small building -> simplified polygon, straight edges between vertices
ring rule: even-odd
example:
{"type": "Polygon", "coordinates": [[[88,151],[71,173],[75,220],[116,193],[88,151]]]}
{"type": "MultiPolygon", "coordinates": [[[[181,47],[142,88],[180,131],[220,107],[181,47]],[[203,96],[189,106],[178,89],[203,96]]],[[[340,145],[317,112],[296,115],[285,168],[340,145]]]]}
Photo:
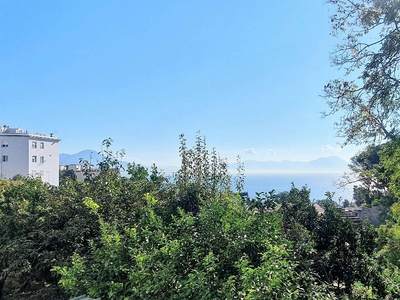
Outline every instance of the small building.
{"type": "Polygon", "coordinates": [[[70,164],[66,165],[61,165],[60,164],[59,169],[62,173],[62,171],[72,170],[76,176],[76,180],[77,179],[82,181],[85,180],[86,176],[85,174],[91,174],[91,176],[97,176],[100,174],[100,170],[98,169],[93,168],[88,171],[86,171],[84,170],[82,165],[80,164],[70,164]]]}
{"type": "Polygon", "coordinates": [[[387,209],[383,206],[375,206],[371,207],[347,207],[342,209],[344,216],[348,218],[355,223],[359,223],[363,221],[364,220],[369,220],[373,225],[377,227],[381,225],[387,213],[387,209]]]}
{"type": "Polygon", "coordinates": [[[82,165],[80,164],[69,164],[67,165],[61,165],[59,166],[59,170],[62,171],[71,170],[75,172],[78,172],[82,171],[82,165]]]}
{"type": "Polygon", "coordinates": [[[52,185],[58,186],[59,182],[59,145],[60,139],[52,134],[48,135],[36,133],[31,133],[20,128],[11,128],[8,126],[2,126],[0,129],[0,177],[3,179],[10,179],[16,175],[21,175],[25,177],[38,177],[52,185]]]}

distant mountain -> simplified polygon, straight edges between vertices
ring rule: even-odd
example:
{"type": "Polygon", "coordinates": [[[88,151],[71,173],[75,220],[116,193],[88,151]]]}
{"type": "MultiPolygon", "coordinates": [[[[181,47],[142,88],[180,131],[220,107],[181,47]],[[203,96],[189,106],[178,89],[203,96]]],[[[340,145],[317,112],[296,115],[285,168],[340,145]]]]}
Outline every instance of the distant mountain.
{"type": "MultiPolygon", "coordinates": [[[[79,164],[80,161],[83,160],[89,161],[92,165],[96,167],[99,163],[103,161],[103,156],[96,151],[92,150],[84,150],[74,154],[67,154],[63,153],[59,155],[59,164],[62,165],[79,164]]],[[[122,161],[120,162],[125,171],[127,168],[128,162],[122,161]]]]}
{"type": "MultiPolygon", "coordinates": [[[[85,160],[91,162],[91,164],[95,166],[100,162],[103,160],[103,156],[96,151],[94,150],[87,149],[79,152],[75,154],[69,154],[63,153],[59,155],[59,164],[62,165],[79,164],[80,160],[85,160]]],[[[165,171],[165,174],[169,175],[178,170],[179,168],[175,166],[167,166],[169,167],[159,168],[159,170],[165,171]]],[[[121,164],[126,171],[127,168],[128,162],[124,161],[120,161],[121,164]]],[[[149,169],[152,168],[149,166],[143,166],[149,169]]]]}
{"type": "Polygon", "coordinates": [[[331,156],[327,157],[322,157],[315,160],[309,161],[309,165],[315,168],[322,169],[326,169],[330,170],[331,169],[346,170],[348,169],[348,165],[349,163],[339,157],[335,156],[331,156]]]}
{"type": "Polygon", "coordinates": [[[84,150],[74,154],[67,154],[63,153],[59,155],[59,160],[60,165],[77,164],[79,164],[80,160],[86,160],[90,162],[94,165],[98,164],[97,163],[102,161],[102,155],[98,154],[98,152],[93,150],[84,150]]]}
{"type": "MultiPolygon", "coordinates": [[[[329,157],[322,157],[315,160],[305,162],[297,161],[290,161],[286,160],[282,161],[264,161],[248,160],[244,161],[245,170],[245,174],[256,173],[340,173],[348,170],[348,163],[339,157],[335,156],[331,156],[329,157]]],[[[237,165],[235,164],[230,164],[230,169],[235,169],[237,165]]]]}
{"type": "MultiPolygon", "coordinates": [[[[335,156],[330,156],[328,157],[321,157],[315,160],[305,162],[284,160],[285,161],[266,161],[248,160],[244,161],[245,170],[245,174],[262,173],[342,173],[348,169],[348,163],[339,157],[335,156]]],[[[84,150],[74,154],[66,154],[64,153],[60,154],[60,165],[78,164],[81,159],[89,161],[94,165],[96,165],[102,161],[102,155],[98,154],[98,152],[93,150],[84,150]]],[[[179,169],[176,165],[162,168],[166,174],[171,174],[179,169]]],[[[236,163],[229,164],[229,169],[231,173],[236,173],[236,163]]],[[[122,164],[125,168],[128,163],[123,161],[122,164]]],[[[144,166],[148,168],[151,166],[144,166]]]]}

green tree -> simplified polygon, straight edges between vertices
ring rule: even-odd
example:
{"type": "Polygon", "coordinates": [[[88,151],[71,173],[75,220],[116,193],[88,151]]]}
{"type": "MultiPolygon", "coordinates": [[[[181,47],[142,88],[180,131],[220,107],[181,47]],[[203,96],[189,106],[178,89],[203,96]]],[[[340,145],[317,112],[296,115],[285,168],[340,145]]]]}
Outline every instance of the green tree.
{"type": "Polygon", "coordinates": [[[84,293],[94,297],[112,299],[283,299],[334,299],[323,284],[315,284],[314,277],[306,271],[301,275],[296,272],[297,261],[292,252],[290,243],[281,236],[280,221],[278,213],[249,211],[240,198],[208,199],[201,201],[197,217],[180,210],[170,223],[163,222],[154,209],[158,202],[148,194],[145,198],[146,204],[134,227],[119,231],[113,226],[100,220],[102,227],[101,241],[98,245],[92,244],[92,251],[86,256],[75,255],[72,267],[58,267],[54,269],[62,276],[60,283],[72,296],[84,293]]]}
{"type": "Polygon", "coordinates": [[[0,288],[0,295],[3,291],[11,299],[22,299],[22,294],[35,295],[39,299],[55,296],[62,298],[61,292],[57,287],[58,278],[51,270],[54,264],[65,264],[73,253],[84,253],[88,246],[88,239],[96,237],[96,226],[89,211],[82,202],[82,198],[78,188],[71,182],[59,189],[52,187],[38,179],[29,178],[23,181],[13,182],[4,189],[4,200],[0,201],[0,288]]]}
{"type": "Polygon", "coordinates": [[[322,279],[335,286],[337,294],[345,293],[350,294],[354,284],[358,282],[370,287],[381,296],[385,296],[384,284],[380,280],[379,275],[381,271],[376,261],[374,252],[377,246],[375,241],[376,233],[372,225],[367,223],[362,223],[359,225],[355,225],[348,220],[334,204],[329,201],[325,201],[324,207],[326,211],[319,217],[317,229],[314,233],[314,237],[316,253],[314,259],[314,267],[322,279]]]}
{"type": "Polygon", "coordinates": [[[24,180],[27,178],[21,175],[22,174],[18,174],[14,176],[13,176],[11,180],[15,181],[19,181],[24,180]]]}
{"type": "Polygon", "coordinates": [[[348,174],[344,177],[344,184],[355,184],[353,188],[353,198],[357,206],[365,205],[369,207],[377,204],[389,206],[393,203],[394,199],[392,194],[389,190],[389,183],[388,178],[385,174],[385,167],[382,163],[382,159],[381,150],[388,144],[392,143],[392,141],[385,144],[379,145],[372,145],[368,146],[362,151],[352,157],[349,166],[352,173],[348,174]]]}
{"type": "Polygon", "coordinates": [[[60,184],[63,184],[65,181],[70,180],[75,181],[77,180],[77,176],[73,170],[63,170],[59,172],[59,178],[60,184]]]}
{"type": "Polygon", "coordinates": [[[146,180],[149,175],[147,168],[146,168],[139,164],[137,164],[133,162],[134,163],[129,163],[127,168],[127,172],[130,176],[130,179],[133,180],[141,181],[146,180]]]}
{"type": "Polygon", "coordinates": [[[286,193],[279,210],[282,216],[282,225],[286,238],[293,242],[293,253],[296,257],[300,257],[296,271],[300,274],[305,271],[311,271],[311,274],[315,274],[316,281],[328,283],[338,296],[350,295],[357,282],[361,283],[381,298],[387,295],[385,281],[381,277],[383,269],[378,262],[376,255],[377,244],[375,240],[376,236],[375,230],[371,224],[363,223],[356,225],[345,218],[338,206],[332,199],[332,193],[326,193],[327,198],[317,203],[324,208],[324,213],[319,215],[310,199],[310,190],[306,187],[299,189],[293,186],[290,191],[286,193]]]}
{"type": "Polygon", "coordinates": [[[205,138],[197,132],[195,144],[192,148],[187,148],[186,139],[182,133],[180,136],[180,146],[179,151],[181,159],[181,166],[174,177],[176,188],[176,192],[175,199],[171,199],[170,207],[173,214],[178,207],[183,209],[187,212],[198,213],[201,199],[216,199],[225,197],[231,192],[231,177],[228,170],[228,163],[226,159],[220,157],[215,150],[209,151],[206,146],[205,138]]]}
{"type": "Polygon", "coordinates": [[[400,37],[400,5],[398,0],[328,0],[335,8],[335,12],[331,16],[332,29],[333,36],[342,36],[342,41],[337,47],[333,54],[333,64],[344,70],[349,79],[336,79],[329,82],[324,89],[324,94],[330,109],[324,115],[338,114],[340,118],[336,124],[339,135],[345,139],[345,144],[350,143],[358,144],[379,141],[383,139],[393,140],[399,132],[400,84],[399,77],[400,57],[399,53],[400,37]]]}
{"type": "Polygon", "coordinates": [[[398,139],[396,139],[377,146],[371,145],[353,157],[349,166],[354,175],[345,177],[345,183],[358,183],[354,186],[353,193],[353,199],[357,205],[365,205],[370,206],[380,204],[389,207],[400,198],[399,185],[400,179],[400,168],[398,167],[400,162],[400,144],[398,139]]]}
{"type": "Polygon", "coordinates": [[[310,189],[306,187],[299,189],[292,185],[291,189],[287,195],[286,200],[282,202],[280,210],[282,214],[283,218],[283,222],[284,227],[289,234],[293,226],[300,224],[305,227],[306,230],[311,231],[315,229],[318,216],[313,204],[310,200],[310,189]]]}
{"type": "Polygon", "coordinates": [[[382,173],[382,177],[386,180],[389,190],[395,197],[398,202],[400,198],[400,137],[394,141],[385,144],[380,152],[380,156],[381,164],[383,172],[382,173]]]}
{"type": "MultiPolygon", "coordinates": [[[[120,151],[115,153],[111,150],[111,139],[103,141],[103,161],[99,163],[100,172],[98,176],[89,176],[83,181],[64,180],[58,188],[49,186],[37,179],[29,178],[24,180],[7,182],[7,184],[1,184],[1,192],[4,199],[0,199],[0,286],[11,299],[21,299],[22,292],[31,295],[36,294],[37,299],[51,298],[47,291],[52,289],[56,295],[59,291],[57,285],[59,276],[50,271],[54,265],[69,265],[73,253],[85,255],[89,249],[89,240],[96,242],[100,237],[98,215],[120,229],[131,228],[140,214],[145,212],[141,208],[146,204],[142,197],[149,192],[156,194],[163,186],[163,177],[156,167],[152,167],[152,175],[148,178],[147,170],[138,164],[131,164],[128,171],[129,178],[121,177],[120,151]],[[99,209],[97,202],[101,204],[99,209]]],[[[92,167],[89,162],[82,162],[89,174],[92,167]]]]}
{"type": "Polygon", "coordinates": [[[383,225],[379,227],[379,240],[382,247],[380,251],[385,257],[389,263],[395,265],[396,267],[400,267],[400,207],[400,203],[395,203],[391,206],[390,213],[391,211],[390,219],[383,225]]]}

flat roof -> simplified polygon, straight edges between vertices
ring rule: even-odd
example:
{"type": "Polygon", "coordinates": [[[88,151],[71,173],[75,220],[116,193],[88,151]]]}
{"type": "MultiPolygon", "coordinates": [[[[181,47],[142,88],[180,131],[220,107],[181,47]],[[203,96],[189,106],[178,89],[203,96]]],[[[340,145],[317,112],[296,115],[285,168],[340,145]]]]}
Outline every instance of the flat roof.
{"type": "Polygon", "coordinates": [[[3,126],[0,131],[0,135],[14,136],[17,137],[29,137],[39,139],[45,139],[55,141],[60,141],[61,139],[55,136],[52,135],[54,134],[47,135],[39,133],[31,133],[26,130],[24,130],[21,128],[11,128],[7,126],[3,126]]]}

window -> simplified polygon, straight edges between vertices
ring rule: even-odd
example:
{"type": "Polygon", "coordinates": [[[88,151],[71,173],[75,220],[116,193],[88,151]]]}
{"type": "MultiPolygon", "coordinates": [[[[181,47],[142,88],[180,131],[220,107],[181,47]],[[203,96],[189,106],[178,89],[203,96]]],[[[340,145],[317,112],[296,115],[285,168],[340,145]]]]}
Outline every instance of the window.
{"type": "Polygon", "coordinates": [[[8,155],[3,155],[2,158],[2,162],[7,162],[8,160],[8,155]]]}
{"type": "Polygon", "coordinates": [[[37,142],[32,142],[32,148],[35,149],[37,148],[37,142]]]}
{"type": "Polygon", "coordinates": [[[40,149],[44,149],[44,142],[41,142],[40,145],[40,149]]]}
{"type": "Polygon", "coordinates": [[[35,163],[37,162],[37,156],[32,156],[32,162],[35,163]]]}
{"type": "Polygon", "coordinates": [[[40,156],[40,163],[44,163],[45,161],[45,160],[44,156],[40,156]]]}
{"type": "Polygon", "coordinates": [[[3,141],[2,143],[2,147],[8,147],[8,141],[3,141]]]}

